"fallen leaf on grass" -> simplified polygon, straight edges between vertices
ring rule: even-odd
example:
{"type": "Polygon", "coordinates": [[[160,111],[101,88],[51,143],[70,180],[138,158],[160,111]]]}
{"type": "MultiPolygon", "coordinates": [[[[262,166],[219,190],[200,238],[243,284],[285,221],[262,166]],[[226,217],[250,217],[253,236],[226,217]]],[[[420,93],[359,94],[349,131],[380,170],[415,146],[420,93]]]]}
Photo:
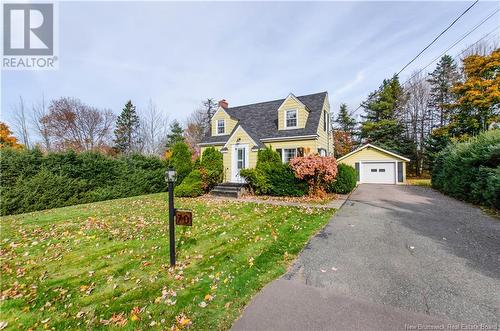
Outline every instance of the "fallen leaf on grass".
{"type": "Polygon", "coordinates": [[[192,323],[192,321],[183,314],[181,314],[176,317],[177,326],[179,329],[183,329],[189,327],[192,323]]]}
{"type": "Polygon", "coordinates": [[[0,321],[0,330],[2,330],[8,326],[8,322],[4,321],[0,321]]]}

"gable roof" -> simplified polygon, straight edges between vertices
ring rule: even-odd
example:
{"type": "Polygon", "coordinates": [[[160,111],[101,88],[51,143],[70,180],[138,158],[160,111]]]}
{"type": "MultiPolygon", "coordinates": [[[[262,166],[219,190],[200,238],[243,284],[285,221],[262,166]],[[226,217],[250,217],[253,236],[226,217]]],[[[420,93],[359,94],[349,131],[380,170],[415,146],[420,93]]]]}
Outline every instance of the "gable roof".
{"type": "MultiPolygon", "coordinates": [[[[299,136],[316,136],[325,99],[327,96],[327,92],[323,92],[313,94],[295,97],[304,104],[309,111],[308,119],[305,128],[285,130],[278,130],[278,116],[277,111],[287,98],[235,107],[225,109],[226,113],[231,117],[237,119],[238,123],[259,146],[264,146],[260,140],[292,137],[299,136]]],[[[205,136],[200,144],[201,145],[213,144],[213,142],[227,141],[234,130],[229,135],[213,137],[209,135],[205,136]]]]}
{"type": "Polygon", "coordinates": [[[353,151],[337,159],[337,161],[340,161],[364,149],[370,147],[375,149],[379,151],[390,155],[408,162],[411,160],[407,158],[395,153],[377,146],[368,143],[353,151]]]}

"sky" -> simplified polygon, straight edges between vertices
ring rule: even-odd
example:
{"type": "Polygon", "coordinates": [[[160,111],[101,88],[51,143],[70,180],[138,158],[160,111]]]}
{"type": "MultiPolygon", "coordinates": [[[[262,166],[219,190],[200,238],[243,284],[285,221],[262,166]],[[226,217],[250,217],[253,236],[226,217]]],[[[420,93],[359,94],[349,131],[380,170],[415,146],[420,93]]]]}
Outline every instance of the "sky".
{"type": "MultiPolygon", "coordinates": [[[[140,108],[145,108],[150,99],[172,119],[184,120],[205,98],[226,99],[233,106],[284,98],[291,92],[298,96],[328,90],[332,112],[336,115],[340,103],[346,103],[352,111],[385,79],[396,73],[473,2],[443,2],[155,2],[59,2],[59,69],[50,71],[1,71],[1,120],[10,123],[20,96],[28,107],[44,98],[48,100],[66,96],[75,97],[92,106],[109,109],[118,114],[129,98],[140,108]]],[[[499,2],[480,1],[419,58],[400,75],[402,82],[414,71],[426,65],[500,6],[499,2]]],[[[496,28],[491,37],[499,36],[500,12],[448,52],[453,56],[496,28]]]]}

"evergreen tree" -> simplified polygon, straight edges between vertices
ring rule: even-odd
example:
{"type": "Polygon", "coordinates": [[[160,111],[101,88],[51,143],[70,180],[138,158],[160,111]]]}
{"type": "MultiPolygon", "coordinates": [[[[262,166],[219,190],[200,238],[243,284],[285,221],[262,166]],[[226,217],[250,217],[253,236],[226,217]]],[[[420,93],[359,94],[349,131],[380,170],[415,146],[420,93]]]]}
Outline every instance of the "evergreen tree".
{"type": "Polygon", "coordinates": [[[167,134],[167,138],[166,145],[167,149],[171,149],[177,142],[184,142],[184,130],[180,124],[177,120],[174,120],[170,125],[169,129],[169,133],[167,134]]]}
{"type": "MultiPolygon", "coordinates": [[[[454,94],[452,90],[453,85],[458,82],[460,75],[457,68],[457,65],[451,56],[445,54],[440,60],[432,73],[429,73],[429,77],[427,80],[431,86],[429,106],[433,114],[432,119],[436,119],[440,127],[448,124],[450,120],[450,108],[446,106],[454,101],[454,94]]],[[[431,122],[432,127],[436,125],[431,122]]]]}
{"type": "Polygon", "coordinates": [[[179,140],[171,146],[172,154],[169,160],[169,164],[176,170],[177,174],[177,184],[180,184],[183,180],[192,170],[193,165],[192,164],[192,153],[188,145],[183,141],[179,140]]]}
{"type": "Polygon", "coordinates": [[[346,104],[342,103],[340,106],[339,113],[335,121],[336,125],[336,129],[333,133],[333,139],[334,153],[336,157],[340,157],[348,153],[354,149],[354,137],[358,134],[355,132],[356,128],[356,121],[349,113],[346,104]]]}
{"type": "Polygon", "coordinates": [[[366,101],[361,104],[367,114],[361,116],[364,120],[361,127],[361,137],[367,142],[373,143],[381,147],[396,151],[404,155],[411,155],[414,151],[414,147],[411,141],[404,136],[404,126],[398,119],[397,114],[404,96],[403,90],[396,75],[389,79],[385,79],[377,91],[371,93],[366,101]]]}
{"type": "Polygon", "coordinates": [[[350,116],[346,104],[342,103],[340,106],[339,113],[335,121],[339,130],[353,134],[356,126],[356,122],[355,119],[350,116]]]}
{"type": "Polygon", "coordinates": [[[116,128],[114,132],[115,136],[114,142],[116,150],[122,153],[128,154],[136,149],[141,140],[139,131],[140,123],[139,117],[136,112],[136,107],[132,103],[130,99],[126,104],[121,113],[117,119],[116,124],[116,128]]]}
{"type": "Polygon", "coordinates": [[[424,166],[426,170],[432,171],[434,164],[438,154],[452,141],[449,132],[449,128],[446,126],[434,129],[430,135],[426,138],[425,145],[424,166]]]}
{"type": "Polygon", "coordinates": [[[395,74],[391,79],[385,79],[377,91],[370,93],[367,100],[362,103],[362,106],[365,110],[365,114],[361,116],[365,121],[376,122],[383,120],[395,120],[397,111],[403,96],[403,91],[398,78],[395,74]]]}

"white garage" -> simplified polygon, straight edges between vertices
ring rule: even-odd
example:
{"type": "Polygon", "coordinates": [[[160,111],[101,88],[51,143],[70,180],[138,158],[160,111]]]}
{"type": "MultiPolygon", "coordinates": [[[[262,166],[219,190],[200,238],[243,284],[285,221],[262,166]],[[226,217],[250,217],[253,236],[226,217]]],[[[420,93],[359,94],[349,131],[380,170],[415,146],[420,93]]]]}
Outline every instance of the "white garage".
{"type": "Polygon", "coordinates": [[[410,161],[409,159],[390,151],[381,148],[371,144],[367,144],[338,159],[338,162],[350,165],[356,169],[358,174],[358,183],[395,184],[404,184],[406,181],[406,163],[410,161]]]}
{"type": "Polygon", "coordinates": [[[363,162],[362,164],[363,166],[360,173],[360,182],[367,183],[390,184],[396,184],[396,163],[392,162],[363,162]]]}

